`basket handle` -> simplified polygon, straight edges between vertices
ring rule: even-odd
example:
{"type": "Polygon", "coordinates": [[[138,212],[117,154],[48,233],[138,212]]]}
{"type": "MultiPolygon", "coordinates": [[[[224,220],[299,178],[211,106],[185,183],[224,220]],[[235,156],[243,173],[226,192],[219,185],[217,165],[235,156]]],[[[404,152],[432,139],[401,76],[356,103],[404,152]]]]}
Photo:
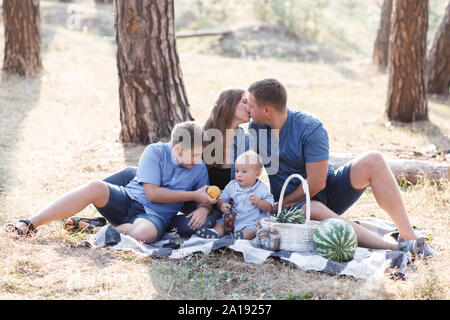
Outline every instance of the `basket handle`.
{"type": "Polygon", "coordinates": [[[306,180],[299,174],[291,174],[285,181],[280,194],[278,209],[277,215],[279,215],[281,211],[285,190],[287,186],[291,179],[295,178],[299,178],[302,182],[302,186],[304,191],[306,195],[306,219],[305,224],[309,223],[310,221],[310,197],[308,184],[306,180]]]}

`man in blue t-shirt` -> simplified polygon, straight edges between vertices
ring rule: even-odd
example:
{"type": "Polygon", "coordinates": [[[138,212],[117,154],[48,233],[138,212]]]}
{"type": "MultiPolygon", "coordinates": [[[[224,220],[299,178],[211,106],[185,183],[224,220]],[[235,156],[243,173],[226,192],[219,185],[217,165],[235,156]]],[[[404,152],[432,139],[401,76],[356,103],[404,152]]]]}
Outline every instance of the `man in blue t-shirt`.
{"type": "MultiPolygon", "coordinates": [[[[371,187],[378,204],[389,214],[397,226],[401,237],[398,246],[384,240],[357,224],[350,221],[357,234],[359,246],[376,249],[400,250],[414,252],[415,247],[426,256],[432,256],[432,249],[422,238],[418,239],[412,228],[395,179],[383,156],[378,152],[367,152],[335,171],[329,161],[329,144],[328,133],[319,119],[310,113],[290,110],[286,107],[287,95],[285,87],[275,79],[265,79],[253,83],[248,90],[248,100],[249,112],[252,120],[249,126],[249,132],[252,137],[250,144],[262,157],[269,176],[271,191],[276,201],[279,200],[281,190],[286,178],[295,173],[302,175],[308,182],[311,201],[311,218],[319,221],[331,218],[339,218],[362,194],[367,187],[371,187]]],[[[276,204],[273,212],[277,212],[277,206],[282,205],[282,208],[294,206],[302,207],[305,203],[306,196],[299,179],[293,179],[286,189],[283,204],[276,204]]]]}

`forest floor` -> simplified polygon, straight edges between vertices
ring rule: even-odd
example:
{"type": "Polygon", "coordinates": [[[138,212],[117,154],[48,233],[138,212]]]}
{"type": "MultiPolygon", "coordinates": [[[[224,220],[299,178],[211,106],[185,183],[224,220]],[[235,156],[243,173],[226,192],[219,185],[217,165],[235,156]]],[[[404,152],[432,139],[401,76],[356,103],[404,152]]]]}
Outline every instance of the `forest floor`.
{"type": "MultiPolygon", "coordinates": [[[[432,235],[432,244],[441,254],[428,261],[417,261],[409,267],[406,281],[392,279],[388,271],[380,278],[364,280],[301,270],[272,259],[261,265],[247,264],[241,254],[225,249],[206,255],[198,254],[182,260],[152,259],[126,251],[78,248],[76,244],[87,236],[82,234],[70,235],[63,230],[59,221],[42,227],[34,238],[14,240],[0,231],[0,299],[301,299],[449,299],[450,277],[448,270],[450,240],[449,236],[450,190],[448,180],[437,186],[425,179],[416,185],[402,188],[401,192],[413,225],[429,230],[432,235]]],[[[2,78],[0,85],[0,225],[31,215],[67,191],[95,179],[101,179],[128,165],[136,165],[145,146],[121,143],[119,139],[120,127],[117,71],[114,42],[108,37],[81,30],[71,30],[63,20],[50,20],[54,11],[68,12],[66,4],[41,0],[41,10],[45,18],[42,27],[44,72],[36,79],[2,78]]],[[[253,81],[270,76],[283,80],[289,93],[288,104],[292,109],[312,112],[322,120],[329,133],[331,152],[361,153],[370,150],[380,150],[389,158],[418,158],[441,163],[447,162],[440,152],[427,153],[433,143],[438,151],[450,150],[450,105],[448,99],[429,97],[429,121],[406,125],[390,124],[383,118],[388,76],[377,71],[368,60],[346,60],[335,62],[303,62],[264,58],[258,59],[230,58],[193,50],[187,39],[179,42],[179,52],[184,81],[193,117],[202,123],[206,120],[220,91],[229,86],[247,88],[253,81]]],[[[349,220],[368,216],[390,219],[378,206],[369,188],[346,215],[349,220]]],[[[90,205],[79,216],[98,216],[96,210],[90,205]]],[[[3,28],[0,32],[0,61],[3,60],[3,28]]],[[[92,5],[93,13],[103,9],[92,5]]]]}

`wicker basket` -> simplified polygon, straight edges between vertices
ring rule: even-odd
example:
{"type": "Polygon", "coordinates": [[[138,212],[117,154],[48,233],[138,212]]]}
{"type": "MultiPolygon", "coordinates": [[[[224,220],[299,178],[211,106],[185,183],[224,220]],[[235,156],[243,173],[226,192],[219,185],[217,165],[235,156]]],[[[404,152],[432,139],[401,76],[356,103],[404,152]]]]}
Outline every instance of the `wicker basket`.
{"type": "MultiPolygon", "coordinates": [[[[283,203],[284,193],[289,181],[294,178],[299,178],[302,182],[303,189],[306,195],[306,217],[305,224],[277,223],[274,217],[264,218],[259,221],[262,228],[274,229],[277,230],[280,236],[280,249],[285,250],[305,252],[314,252],[312,240],[313,233],[316,226],[310,219],[310,196],[307,182],[300,174],[293,174],[287,178],[284,184],[280,194],[279,204],[283,203]]],[[[277,216],[281,211],[281,205],[279,205],[278,209],[277,216]]]]}

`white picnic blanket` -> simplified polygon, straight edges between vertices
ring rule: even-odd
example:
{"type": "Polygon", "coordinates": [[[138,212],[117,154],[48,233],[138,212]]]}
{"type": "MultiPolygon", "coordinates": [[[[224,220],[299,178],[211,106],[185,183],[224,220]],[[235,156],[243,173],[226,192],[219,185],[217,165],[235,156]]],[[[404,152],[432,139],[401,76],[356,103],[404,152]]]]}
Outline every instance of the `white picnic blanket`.
{"type": "MultiPolygon", "coordinates": [[[[315,253],[304,253],[284,250],[270,251],[263,249],[256,239],[250,240],[234,240],[230,235],[219,239],[205,239],[194,235],[189,238],[182,238],[181,248],[175,249],[163,247],[169,240],[169,233],[165,234],[161,240],[150,245],[141,243],[133,238],[122,234],[115,228],[111,226],[103,226],[99,232],[91,237],[90,244],[95,247],[110,247],[116,250],[131,250],[139,254],[154,257],[166,257],[172,259],[180,259],[197,252],[208,254],[218,249],[227,247],[242,254],[245,261],[250,263],[261,264],[270,257],[277,257],[284,261],[304,270],[313,270],[333,275],[345,275],[357,278],[365,278],[381,276],[389,267],[393,274],[405,280],[407,267],[411,260],[411,255],[400,251],[384,250],[372,250],[358,247],[352,260],[342,263],[331,261],[315,253]]],[[[397,231],[395,224],[388,221],[376,218],[367,218],[356,220],[363,226],[381,237],[386,237],[397,231]]]]}

